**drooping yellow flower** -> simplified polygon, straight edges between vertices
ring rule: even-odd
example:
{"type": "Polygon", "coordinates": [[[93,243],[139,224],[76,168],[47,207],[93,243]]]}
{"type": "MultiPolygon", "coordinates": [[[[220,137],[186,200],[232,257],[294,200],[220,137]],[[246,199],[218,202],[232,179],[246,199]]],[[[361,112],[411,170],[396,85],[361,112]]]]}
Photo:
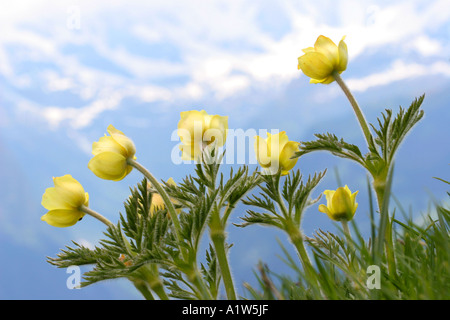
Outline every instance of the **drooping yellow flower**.
{"type": "Polygon", "coordinates": [[[338,72],[339,74],[346,70],[348,61],[348,57],[347,46],[344,42],[345,36],[341,39],[338,46],[329,38],[322,35],[317,38],[314,47],[309,47],[302,50],[305,54],[298,58],[298,69],[301,69],[305,75],[311,78],[310,83],[316,83],[329,84],[335,80],[332,74],[334,72],[338,72]]]}
{"type": "Polygon", "coordinates": [[[183,160],[200,160],[202,152],[205,147],[215,142],[217,147],[221,147],[225,144],[228,127],[228,116],[210,115],[204,110],[193,110],[180,113],[180,119],[177,132],[182,144],[180,148],[183,160]]]}
{"type": "MultiPolygon", "coordinates": [[[[163,199],[159,193],[155,192],[152,195],[150,210],[150,214],[152,217],[154,213],[165,208],[164,200],[163,199]]],[[[169,178],[166,182],[170,185],[176,186],[176,183],[173,178],[169,178]]],[[[172,203],[177,204],[176,200],[172,199],[171,198],[172,203]]],[[[180,213],[181,209],[177,209],[177,213],[180,213]]],[[[151,185],[149,182],[149,187],[151,187],[151,185]]]]}
{"type": "Polygon", "coordinates": [[[319,211],[327,214],[330,219],[337,221],[350,221],[353,217],[355,213],[359,203],[354,202],[359,191],[352,193],[346,184],[344,187],[340,187],[336,190],[325,190],[324,193],[326,197],[327,202],[327,206],[321,204],[318,209],[319,211]]]}
{"type": "Polygon", "coordinates": [[[298,150],[299,152],[299,143],[294,141],[289,141],[285,131],[283,131],[273,135],[267,132],[268,137],[265,139],[255,135],[255,142],[254,147],[258,163],[271,174],[277,173],[280,168],[282,175],[287,175],[297,162],[298,158],[293,158],[298,150]]]}
{"type": "Polygon", "coordinates": [[[85,214],[85,213],[79,209],[83,206],[88,206],[89,200],[88,193],[85,192],[81,184],[70,175],[65,175],[61,177],[54,177],[53,180],[55,187],[47,188],[42,197],[42,205],[49,211],[40,219],[55,227],[68,227],[77,223],[85,214]]]}
{"type": "Polygon", "coordinates": [[[133,141],[126,136],[122,131],[115,129],[113,125],[109,125],[107,129],[110,136],[104,135],[106,136],[100,138],[98,142],[94,142],[92,148],[92,154],[95,156],[88,162],[88,167],[94,174],[103,179],[118,181],[122,179],[131,172],[132,168],[127,162],[127,158],[136,159],[135,154],[136,150],[133,141]]]}

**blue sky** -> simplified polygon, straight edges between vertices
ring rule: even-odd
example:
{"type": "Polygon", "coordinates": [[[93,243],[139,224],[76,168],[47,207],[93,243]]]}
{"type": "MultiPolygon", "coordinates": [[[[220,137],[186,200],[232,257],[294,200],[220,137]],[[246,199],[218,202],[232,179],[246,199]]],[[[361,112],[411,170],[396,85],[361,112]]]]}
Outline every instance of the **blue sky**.
{"type": "MultiPolygon", "coordinates": [[[[62,229],[52,227],[39,220],[46,210],[39,204],[45,188],[52,186],[52,177],[70,174],[81,182],[90,195],[90,206],[115,222],[131,187],[142,178],[135,171],[121,182],[102,181],[87,169],[92,143],[105,133],[109,123],[123,131],[136,142],[138,160],[162,180],[172,177],[177,181],[193,171],[192,165],[172,163],[170,154],[178,142],[171,139],[181,111],[204,108],[210,114],[229,115],[229,128],[285,130],[291,140],[304,141],[312,139],[314,133],[332,132],[365,149],[360,130],[349,104],[337,85],[313,85],[297,68],[297,57],[322,33],[337,42],[345,35],[349,53],[349,67],[342,75],[359,102],[369,121],[373,123],[385,108],[408,107],[413,99],[425,93],[425,117],[410,134],[398,152],[393,191],[405,209],[419,213],[427,210],[431,200],[446,201],[446,185],[432,177],[450,178],[449,161],[450,41],[450,1],[247,1],[124,1],[44,1],[9,2],[0,12],[0,66],[0,186],[0,299],[136,299],[140,297],[126,281],[110,281],[80,290],[67,290],[65,270],[56,269],[45,262],[45,256],[54,256],[73,240],[92,246],[102,237],[103,227],[98,221],[85,219],[74,227],[62,229]]],[[[252,270],[260,259],[266,262],[275,270],[283,270],[283,265],[276,256],[280,251],[275,239],[285,240],[284,235],[274,230],[256,226],[240,229],[229,226],[230,241],[234,243],[230,258],[236,282],[253,281],[252,270]]],[[[338,168],[342,180],[353,190],[359,188],[357,222],[366,227],[368,211],[365,172],[355,165],[326,154],[311,154],[300,159],[296,166],[306,175],[328,168],[328,173],[314,194],[337,187],[333,168],[338,168]]],[[[334,231],[335,227],[313,206],[304,214],[303,229],[309,235],[319,228],[334,231]]],[[[237,223],[246,208],[240,208],[230,219],[237,223]]]]}

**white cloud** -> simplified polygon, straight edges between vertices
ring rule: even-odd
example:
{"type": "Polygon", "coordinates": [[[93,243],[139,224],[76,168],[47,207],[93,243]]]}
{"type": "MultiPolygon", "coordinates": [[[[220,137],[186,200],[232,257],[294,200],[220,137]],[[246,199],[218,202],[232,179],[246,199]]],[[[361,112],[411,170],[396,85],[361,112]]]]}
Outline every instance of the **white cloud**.
{"type": "Polygon", "coordinates": [[[448,59],[450,48],[442,39],[447,39],[450,32],[448,1],[400,1],[382,5],[375,1],[361,1],[347,0],[335,2],[331,7],[322,2],[292,1],[276,2],[291,27],[282,36],[274,38],[262,28],[259,13],[267,2],[237,1],[136,1],[131,5],[124,0],[108,1],[78,1],[74,6],[79,8],[79,30],[68,28],[67,21],[72,18],[74,2],[48,1],[27,1],[10,5],[0,13],[0,74],[16,87],[45,89],[49,92],[69,92],[79,97],[81,106],[59,106],[42,103],[40,113],[53,128],[65,123],[76,130],[89,125],[105,111],[118,108],[125,98],[132,97],[145,103],[156,101],[175,101],[179,99],[199,99],[211,93],[216,99],[224,99],[253,87],[281,86],[303,75],[297,69],[297,58],[303,48],[312,45],[319,34],[326,34],[337,42],[345,34],[351,60],[367,52],[380,55],[393,48],[396,55],[389,70],[360,75],[348,81],[353,90],[367,90],[372,86],[383,85],[409,77],[432,74],[448,76],[448,59]],[[412,50],[425,58],[435,58],[435,62],[405,61],[404,55],[412,50]],[[31,62],[44,65],[31,72],[23,71],[20,65],[31,62]],[[95,64],[77,51],[72,53],[70,48],[88,49],[85,54],[105,64],[95,64]],[[170,79],[184,79],[172,83],[170,79]],[[105,92],[114,93],[107,98],[105,92]],[[135,48],[137,42],[141,47],[135,48]]]}
{"type": "Polygon", "coordinates": [[[346,81],[350,89],[354,91],[364,91],[372,87],[385,85],[405,79],[409,79],[420,76],[441,75],[446,77],[450,77],[450,64],[446,62],[441,61],[428,65],[413,63],[407,64],[400,60],[398,60],[393,62],[389,69],[384,71],[360,78],[354,78],[346,81]]]}

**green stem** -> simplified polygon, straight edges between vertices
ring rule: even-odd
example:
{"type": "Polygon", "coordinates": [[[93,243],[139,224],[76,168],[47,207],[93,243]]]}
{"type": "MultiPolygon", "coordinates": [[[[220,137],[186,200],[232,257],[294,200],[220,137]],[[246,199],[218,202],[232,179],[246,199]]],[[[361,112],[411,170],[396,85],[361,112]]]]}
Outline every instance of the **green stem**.
{"type": "Polygon", "coordinates": [[[225,248],[225,235],[224,230],[220,231],[216,230],[218,231],[211,232],[211,237],[216,255],[218,261],[222,276],[225,288],[226,293],[229,300],[237,300],[236,295],[232,277],[228,262],[227,256],[225,248]]]}
{"type": "Polygon", "coordinates": [[[297,251],[304,270],[305,270],[305,275],[311,280],[315,280],[315,272],[308,255],[304,245],[303,236],[299,229],[295,227],[292,224],[287,227],[287,232],[291,241],[295,247],[297,251]]]}
{"type": "Polygon", "coordinates": [[[169,300],[169,298],[166,293],[162,284],[160,280],[158,278],[158,281],[153,282],[149,284],[151,289],[156,293],[161,300],[169,300]]]}
{"type": "Polygon", "coordinates": [[[145,279],[145,280],[152,291],[156,293],[161,300],[169,300],[169,298],[166,293],[163,286],[162,282],[159,276],[158,270],[158,266],[156,264],[152,264],[150,265],[145,265],[141,268],[138,271],[143,279],[145,279]]]}
{"type": "Polygon", "coordinates": [[[228,205],[225,210],[224,214],[221,220],[221,224],[224,225],[226,225],[226,223],[228,219],[228,218],[232,211],[234,207],[229,205],[228,205]]]}
{"type": "Polygon", "coordinates": [[[380,223],[378,231],[377,253],[376,258],[378,263],[383,255],[384,250],[386,250],[386,256],[389,274],[395,278],[397,275],[394,247],[392,241],[392,229],[391,222],[389,218],[389,199],[385,197],[387,192],[389,198],[391,180],[392,182],[392,168],[378,176],[374,177],[373,186],[375,190],[380,214],[380,223]],[[389,177],[387,176],[389,171],[389,177]]]}
{"type": "Polygon", "coordinates": [[[134,280],[132,281],[137,290],[143,295],[146,300],[155,300],[151,292],[148,288],[146,283],[142,280],[138,279],[140,280],[134,280]]]}
{"type": "Polygon", "coordinates": [[[128,164],[132,166],[142,173],[146,177],[161,196],[168,211],[174,226],[175,231],[175,235],[179,244],[181,244],[181,240],[180,231],[181,229],[179,220],[175,209],[168,195],[164,189],[152,174],[144,167],[136,161],[131,158],[127,159],[128,164]]]}
{"type": "MultiPolygon", "coordinates": [[[[179,220],[175,209],[168,195],[164,189],[152,174],[144,167],[139,163],[132,158],[127,159],[128,164],[135,168],[143,174],[150,182],[160,195],[164,202],[173,223],[175,236],[179,245],[180,252],[182,253],[183,257],[186,262],[190,261],[189,257],[189,253],[181,246],[182,241],[181,232],[181,228],[179,220]]],[[[202,295],[205,299],[211,299],[211,296],[205,286],[198,270],[195,265],[194,273],[188,276],[192,282],[200,291],[202,295]]]]}
{"type": "Polygon", "coordinates": [[[200,296],[199,298],[203,300],[212,300],[211,294],[205,285],[200,275],[200,272],[196,268],[190,273],[186,275],[188,275],[188,279],[199,291],[200,296]]]}
{"type": "Polygon", "coordinates": [[[230,300],[237,300],[236,295],[232,277],[227,255],[225,247],[226,243],[226,235],[225,230],[226,222],[232,210],[230,206],[227,206],[223,218],[221,219],[219,210],[214,211],[211,215],[209,223],[210,233],[210,237],[213,243],[214,248],[219,265],[227,297],[230,300]]]}
{"type": "MultiPolygon", "coordinates": [[[[386,249],[389,268],[391,275],[395,275],[395,257],[393,248],[390,244],[390,232],[389,228],[386,228],[386,223],[390,223],[388,217],[383,216],[388,214],[387,208],[383,209],[383,204],[385,200],[386,175],[379,177],[374,177],[373,185],[376,192],[378,205],[381,214],[380,225],[380,236],[383,237],[386,242],[386,249]]],[[[347,97],[359,122],[369,148],[373,148],[374,146],[373,138],[371,134],[366,120],[356,100],[338,72],[333,72],[333,76],[347,97]]],[[[381,257],[382,251],[382,246],[379,246],[380,251],[377,252],[381,257]]]]}
{"type": "Polygon", "coordinates": [[[349,238],[347,239],[351,239],[351,234],[348,226],[348,222],[344,220],[342,220],[341,222],[345,235],[349,238]]]}
{"type": "Polygon", "coordinates": [[[347,86],[341,77],[337,71],[333,72],[333,76],[336,81],[339,85],[347,97],[351,105],[358,120],[365,137],[366,140],[369,147],[373,146],[373,139],[369,129],[369,127],[361,110],[356,100],[347,86]]]}
{"type": "Polygon", "coordinates": [[[86,206],[82,205],[79,209],[85,213],[97,219],[102,222],[109,227],[113,226],[113,223],[111,222],[106,218],[97,212],[93,210],[86,206]]]}

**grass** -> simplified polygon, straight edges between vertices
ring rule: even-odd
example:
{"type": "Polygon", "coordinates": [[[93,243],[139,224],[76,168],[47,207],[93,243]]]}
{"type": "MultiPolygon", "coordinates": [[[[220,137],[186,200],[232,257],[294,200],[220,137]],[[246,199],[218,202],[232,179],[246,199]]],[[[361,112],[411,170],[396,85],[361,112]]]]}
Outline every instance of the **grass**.
{"type": "Polygon", "coordinates": [[[449,233],[450,211],[442,204],[434,204],[435,212],[427,212],[418,223],[417,216],[408,216],[397,203],[396,207],[390,209],[389,217],[385,226],[389,241],[384,241],[383,246],[391,245],[394,253],[395,261],[389,265],[387,253],[377,257],[376,250],[380,222],[376,221],[380,215],[372,208],[370,218],[371,222],[371,234],[365,238],[361,233],[356,223],[351,223],[351,238],[350,240],[339,226],[337,234],[327,231],[319,230],[313,236],[306,239],[310,256],[318,281],[311,281],[303,272],[298,257],[293,257],[280,242],[283,254],[282,259],[294,272],[294,276],[281,275],[274,272],[264,263],[259,264],[255,273],[258,283],[256,288],[245,284],[249,299],[278,300],[308,299],[319,300],[369,300],[450,300],[450,248],[449,233]],[[397,212],[401,212],[403,216],[402,222],[395,217],[397,212]]]}

